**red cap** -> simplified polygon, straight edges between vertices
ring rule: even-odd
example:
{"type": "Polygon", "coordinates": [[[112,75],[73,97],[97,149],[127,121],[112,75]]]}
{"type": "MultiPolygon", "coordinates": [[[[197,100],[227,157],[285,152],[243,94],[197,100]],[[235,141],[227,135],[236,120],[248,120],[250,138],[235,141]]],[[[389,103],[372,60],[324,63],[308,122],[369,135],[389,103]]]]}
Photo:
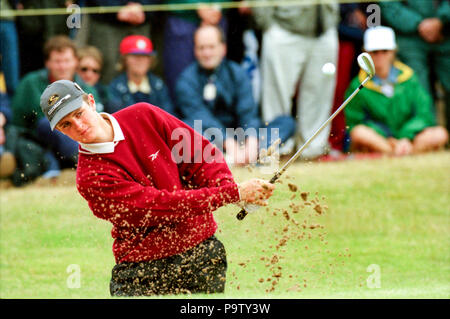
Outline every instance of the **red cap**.
{"type": "Polygon", "coordinates": [[[129,54],[134,54],[149,55],[153,54],[153,45],[150,39],[144,36],[140,35],[131,35],[126,37],[121,41],[120,46],[120,52],[122,55],[129,54]]]}

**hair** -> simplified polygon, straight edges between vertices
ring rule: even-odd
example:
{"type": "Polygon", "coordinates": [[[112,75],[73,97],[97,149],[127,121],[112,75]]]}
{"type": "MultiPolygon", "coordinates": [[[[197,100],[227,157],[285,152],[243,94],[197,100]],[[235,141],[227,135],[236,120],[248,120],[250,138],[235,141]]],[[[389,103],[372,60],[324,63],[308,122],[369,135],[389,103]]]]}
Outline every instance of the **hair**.
{"type": "Polygon", "coordinates": [[[89,103],[89,95],[86,93],[85,92],[82,96],[83,101],[87,103],[88,105],[89,103]]]}
{"type": "Polygon", "coordinates": [[[57,35],[50,38],[45,42],[43,50],[44,56],[44,60],[47,61],[50,57],[50,56],[53,51],[57,51],[60,52],[68,48],[72,50],[73,50],[74,55],[77,56],[77,50],[76,46],[72,40],[67,36],[63,35],[57,35]]]}
{"type": "Polygon", "coordinates": [[[94,46],[87,46],[78,50],[77,55],[80,62],[83,58],[90,57],[92,57],[99,65],[101,69],[103,66],[103,55],[99,49],[94,46]]]}
{"type": "Polygon", "coordinates": [[[226,44],[226,38],[225,33],[222,28],[218,25],[203,25],[199,27],[198,27],[194,33],[194,43],[195,45],[195,40],[197,33],[201,30],[205,28],[212,28],[216,30],[219,36],[219,39],[220,43],[225,44],[226,44]]]}

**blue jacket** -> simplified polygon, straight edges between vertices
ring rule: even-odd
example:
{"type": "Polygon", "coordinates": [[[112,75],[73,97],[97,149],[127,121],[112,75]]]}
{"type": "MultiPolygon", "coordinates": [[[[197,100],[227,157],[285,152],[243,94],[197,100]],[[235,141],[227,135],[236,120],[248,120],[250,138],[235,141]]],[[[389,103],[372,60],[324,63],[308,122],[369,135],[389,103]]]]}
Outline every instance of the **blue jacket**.
{"type": "Polygon", "coordinates": [[[12,119],[12,111],[10,107],[9,99],[6,93],[0,92],[0,113],[3,113],[4,117],[5,115],[6,121],[7,123],[11,121],[12,119]]]}
{"type": "Polygon", "coordinates": [[[111,81],[109,85],[109,103],[105,107],[106,112],[113,113],[130,105],[140,102],[144,102],[152,104],[176,116],[174,107],[169,95],[168,89],[163,80],[149,71],[147,74],[151,89],[150,95],[139,92],[132,94],[129,90],[128,85],[128,81],[126,73],[121,74],[111,81]]]}
{"type": "Polygon", "coordinates": [[[222,136],[225,136],[226,128],[235,128],[242,127],[245,131],[249,128],[255,128],[257,133],[262,124],[259,115],[258,107],[254,100],[252,93],[251,81],[243,68],[235,62],[225,59],[212,73],[202,69],[197,62],[192,63],[183,71],[178,80],[176,86],[176,92],[177,106],[186,123],[192,126],[193,120],[202,120],[202,129],[217,128],[222,131],[222,136]],[[215,99],[208,101],[204,99],[204,87],[209,81],[213,82],[216,88],[216,95],[215,99]]]}

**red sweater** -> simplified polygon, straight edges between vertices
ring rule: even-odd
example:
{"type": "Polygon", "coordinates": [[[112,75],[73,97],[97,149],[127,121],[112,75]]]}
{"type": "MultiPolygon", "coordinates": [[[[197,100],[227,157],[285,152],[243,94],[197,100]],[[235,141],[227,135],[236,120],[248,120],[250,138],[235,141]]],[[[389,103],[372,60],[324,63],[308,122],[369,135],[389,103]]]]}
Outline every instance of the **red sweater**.
{"type": "Polygon", "coordinates": [[[116,262],[137,262],[158,259],[181,253],[193,247],[214,234],[217,228],[212,212],[222,206],[239,200],[238,189],[232,175],[219,150],[191,128],[176,118],[156,107],[145,103],[137,103],[113,114],[122,129],[125,139],[117,144],[113,153],[105,154],[89,154],[79,153],[77,173],[77,189],[87,201],[95,216],[109,221],[113,224],[112,235],[114,239],[113,250],[116,262]],[[206,150],[213,155],[216,160],[212,162],[194,159],[194,149],[206,150]],[[170,152],[175,148],[187,161],[177,164],[170,152]],[[186,135],[172,134],[175,128],[183,128],[186,135]]]}

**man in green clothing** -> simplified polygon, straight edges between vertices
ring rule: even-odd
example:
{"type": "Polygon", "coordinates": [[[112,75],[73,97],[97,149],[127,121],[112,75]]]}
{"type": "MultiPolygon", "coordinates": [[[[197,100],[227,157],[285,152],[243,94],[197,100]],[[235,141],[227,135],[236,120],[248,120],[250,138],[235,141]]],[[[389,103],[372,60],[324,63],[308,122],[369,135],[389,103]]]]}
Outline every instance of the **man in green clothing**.
{"type": "Polygon", "coordinates": [[[12,124],[16,126],[21,127],[28,137],[34,139],[47,150],[47,160],[52,163],[49,167],[48,178],[57,175],[61,166],[73,167],[76,163],[78,149],[78,145],[59,132],[52,132],[45,117],[40,108],[40,96],[47,86],[55,81],[64,79],[75,81],[80,84],[84,91],[92,94],[98,99],[98,95],[95,89],[85,84],[76,73],[78,62],[76,47],[70,38],[61,35],[50,38],[44,45],[45,68],[28,73],[20,82],[12,99],[12,109],[13,115],[12,124]]]}
{"type": "MultiPolygon", "coordinates": [[[[367,30],[364,35],[364,50],[370,54],[374,62],[376,73],[372,80],[367,83],[362,91],[354,97],[345,110],[346,121],[349,128],[352,149],[356,151],[367,151],[395,155],[405,155],[424,152],[438,149],[444,146],[448,140],[448,134],[445,128],[437,126],[432,108],[433,103],[431,97],[421,84],[411,68],[396,59],[396,44],[394,31],[388,27],[378,26],[367,30]]],[[[361,71],[359,75],[353,79],[346,93],[347,96],[357,88],[366,75],[361,71]]]]}
{"type": "Polygon", "coordinates": [[[400,59],[414,70],[420,82],[430,94],[434,95],[435,90],[433,80],[439,80],[445,92],[447,129],[449,129],[450,121],[450,9],[450,1],[446,0],[407,0],[403,1],[395,1],[381,2],[380,5],[383,24],[392,27],[397,36],[398,48],[398,55],[400,59]]]}

